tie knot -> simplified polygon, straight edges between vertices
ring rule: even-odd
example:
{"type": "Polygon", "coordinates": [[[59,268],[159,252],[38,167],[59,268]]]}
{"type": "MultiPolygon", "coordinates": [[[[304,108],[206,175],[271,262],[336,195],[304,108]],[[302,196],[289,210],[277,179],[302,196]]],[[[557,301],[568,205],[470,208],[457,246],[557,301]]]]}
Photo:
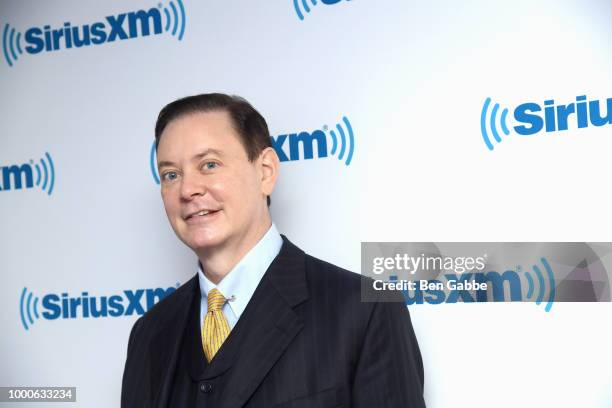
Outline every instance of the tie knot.
{"type": "Polygon", "coordinates": [[[215,288],[211,290],[208,294],[208,310],[209,312],[221,310],[226,300],[219,290],[215,288]]]}

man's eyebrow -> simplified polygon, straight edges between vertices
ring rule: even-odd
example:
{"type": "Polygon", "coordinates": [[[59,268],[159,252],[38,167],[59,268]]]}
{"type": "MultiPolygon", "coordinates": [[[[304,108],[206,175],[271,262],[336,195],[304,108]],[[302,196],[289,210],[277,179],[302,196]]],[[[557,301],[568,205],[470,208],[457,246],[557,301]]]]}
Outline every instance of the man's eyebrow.
{"type": "MultiPolygon", "coordinates": [[[[223,156],[223,154],[220,150],[212,148],[208,148],[193,156],[191,160],[193,161],[197,161],[203,158],[204,157],[212,154],[213,155],[223,156]]],[[[158,168],[176,166],[175,162],[169,161],[160,161],[158,164],[158,168]]]]}

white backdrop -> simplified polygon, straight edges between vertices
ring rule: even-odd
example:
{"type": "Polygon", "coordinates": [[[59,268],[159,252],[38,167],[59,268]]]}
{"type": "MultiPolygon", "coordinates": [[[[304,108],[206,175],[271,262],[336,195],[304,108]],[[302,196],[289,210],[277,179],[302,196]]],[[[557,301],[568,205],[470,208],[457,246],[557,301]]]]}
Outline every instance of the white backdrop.
{"type": "MultiPolygon", "coordinates": [[[[272,216],[281,232],[312,255],[359,272],[360,241],[611,241],[610,155],[612,126],[578,128],[574,115],[567,130],[518,136],[512,111],[523,102],[571,104],[580,94],[601,102],[602,116],[612,95],[612,56],[609,49],[611,5],[608,1],[458,1],[346,0],[331,4],[310,0],[264,2],[185,0],[103,2],[1,1],[3,52],[0,65],[0,189],[2,234],[0,260],[3,283],[0,289],[0,386],[77,386],[77,407],[117,407],[128,334],[137,315],[93,318],[44,318],[44,297],[116,296],[140,289],[172,287],[185,282],[195,273],[195,256],[173,236],[149,165],[154,122],[161,107],[176,98],[197,93],[218,91],[245,96],[265,116],[274,136],[322,129],[328,137],[328,157],[282,162],[280,182],[272,198],[272,216]],[[160,10],[162,33],[146,36],[69,49],[61,38],[59,50],[29,53],[26,32],[38,27],[43,42],[46,24],[55,29],[109,22],[104,17],[151,9],[160,10]],[[489,152],[483,140],[480,119],[486,97],[508,109],[509,134],[489,152]],[[354,135],[354,153],[349,165],[331,153],[331,131],[340,123],[349,136],[342,117],[349,119],[354,135]],[[18,186],[9,169],[26,164],[32,171],[32,186],[18,186]],[[49,168],[45,187],[43,165],[49,168]],[[53,191],[49,188],[53,161],[53,191]],[[37,185],[36,163],[42,176],[37,185]]],[[[611,303],[558,303],[550,314],[530,303],[419,305],[410,309],[425,364],[425,391],[428,407],[611,407],[612,401],[611,303]]]]}

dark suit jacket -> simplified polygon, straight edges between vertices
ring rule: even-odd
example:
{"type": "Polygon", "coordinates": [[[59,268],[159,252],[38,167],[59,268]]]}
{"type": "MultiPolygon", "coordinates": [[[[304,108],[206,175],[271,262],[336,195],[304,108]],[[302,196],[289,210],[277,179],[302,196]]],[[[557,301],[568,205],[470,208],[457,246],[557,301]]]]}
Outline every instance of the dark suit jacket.
{"type": "Polygon", "coordinates": [[[203,358],[203,353],[188,351],[201,348],[199,333],[199,287],[197,275],[160,302],[136,321],[130,334],[122,386],[121,407],[152,407],[183,406],[197,398],[193,406],[232,408],[242,407],[283,408],[349,407],[424,408],[422,360],[407,308],[403,303],[362,302],[360,294],[363,277],[307,255],[283,236],[282,248],[263,277],[244,312],[210,365],[203,358]],[[196,397],[187,395],[190,391],[186,367],[193,363],[201,367],[195,386],[196,397]],[[197,339],[199,345],[190,349],[188,338],[197,339]]]}

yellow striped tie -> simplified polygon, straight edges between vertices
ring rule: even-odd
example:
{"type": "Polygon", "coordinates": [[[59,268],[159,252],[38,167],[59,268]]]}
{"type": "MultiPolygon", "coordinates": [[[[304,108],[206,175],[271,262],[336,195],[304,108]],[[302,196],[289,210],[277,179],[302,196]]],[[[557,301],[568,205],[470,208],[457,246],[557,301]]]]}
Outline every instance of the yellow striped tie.
{"type": "Polygon", "coordinates": [[[222,311],[222,308],[226,301],[223,295],[215,288],[208,293],[208,310],[204,322],[202,333],[202,340],[204,352],[209,363],[218,351],[230,332],[230,327],[222,311]]]}

